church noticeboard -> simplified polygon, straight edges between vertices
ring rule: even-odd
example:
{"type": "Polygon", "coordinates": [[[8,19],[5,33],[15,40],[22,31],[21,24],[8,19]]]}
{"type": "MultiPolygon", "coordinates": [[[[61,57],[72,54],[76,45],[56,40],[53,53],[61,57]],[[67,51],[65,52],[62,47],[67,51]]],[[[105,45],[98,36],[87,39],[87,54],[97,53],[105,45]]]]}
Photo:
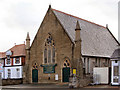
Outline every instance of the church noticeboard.
{"type": "Polygon", "coordinates": [[[54,64],[50,65],[41,65],[43,68],[43,73],[55,73],[55,68],[56,64],[52,65],[54,64]]]}
{"type": "Polygon", "coordinates": [[[76,69],[73,69],[73,74],[76,75],[76,69]]]}

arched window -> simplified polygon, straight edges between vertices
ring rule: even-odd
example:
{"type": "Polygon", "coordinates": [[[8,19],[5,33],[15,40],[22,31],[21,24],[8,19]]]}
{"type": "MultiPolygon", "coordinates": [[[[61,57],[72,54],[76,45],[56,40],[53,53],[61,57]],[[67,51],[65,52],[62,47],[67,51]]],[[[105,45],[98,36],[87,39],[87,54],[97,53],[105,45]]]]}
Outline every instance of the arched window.
{"type": "Polygon", "coordinates": [[[52,50],[52,62],[55,63],[55,47],[53,45],[52,50]]]}
{"type": "Polygon", "coordinates": [[[47,49],[45,47],[44,52],[44,63],[47,63],[47,49]]]}
{"type": "Polygon", "coordinates": [[[50,33],[49,35],[45,42],[44,55],[44,63],[55,63],[55,46],[54,41],[51,36],[50,33]]]}
{"type": "Polygon", "coordinates": [[[65,58],[64,62],[63,67],[70,67],[70,65],[71,67],[70,62],[68,58],[65,58]]]}

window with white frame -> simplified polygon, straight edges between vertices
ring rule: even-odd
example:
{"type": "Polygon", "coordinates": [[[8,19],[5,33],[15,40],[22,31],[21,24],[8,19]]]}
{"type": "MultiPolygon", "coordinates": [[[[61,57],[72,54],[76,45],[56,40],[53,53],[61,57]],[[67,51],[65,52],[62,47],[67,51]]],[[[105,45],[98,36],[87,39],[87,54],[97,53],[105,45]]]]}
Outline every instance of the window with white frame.
{"type": "Polygon", "coordinates": [[[15,63],[18,64],[20,63],[20,58],[15,58],[15,63]]]}
{"type": "Polygon", "coordinates": [[[45,65],[47,63],[55,63],[55,46],[54,41],[51,36],[50,33],[49,35],[45,42],[44,55],[44,61],[45,65]]]}
{"type": "Polygon", "coordinates": [[[8,69],[8,77],[6,78],[11,78],[11,71],[12,70],[8,69]]]}
{"type": "Polygon", "coordinates": [[[7,64],[10,64],[10,57],[11,56],[7,55],[7,64]]]}
{"type": "Polygon", "coordinates": [[[18,68],[16,69],[17,73],[16,72],[18,79],[20,76],[20,69],[18,68]]]}

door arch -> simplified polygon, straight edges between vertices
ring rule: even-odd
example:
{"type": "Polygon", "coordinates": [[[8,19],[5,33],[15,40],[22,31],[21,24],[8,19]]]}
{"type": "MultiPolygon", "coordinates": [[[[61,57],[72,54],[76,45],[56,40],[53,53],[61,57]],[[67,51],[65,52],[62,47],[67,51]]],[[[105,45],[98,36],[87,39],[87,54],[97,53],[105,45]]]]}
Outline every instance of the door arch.
{"type": "Polygon", "coordinates": [[[33,69],[32,72],[32,82],[38,82],[38,70],[37,69],[33,69]]]}
{"type": "Polygon", "coordinates": [[[32,81],[33,83],[37,83],[38,81],[38,66],[36,62],[35,62],[33,66],[32,73],[32,81]]]}
{"type": "Polygon", "coordinates": [[[62,74],[62,81],[65,82],[69,82],[70,70],[70,62],[68,58],[65,58],[63,65],[62,74]]]}

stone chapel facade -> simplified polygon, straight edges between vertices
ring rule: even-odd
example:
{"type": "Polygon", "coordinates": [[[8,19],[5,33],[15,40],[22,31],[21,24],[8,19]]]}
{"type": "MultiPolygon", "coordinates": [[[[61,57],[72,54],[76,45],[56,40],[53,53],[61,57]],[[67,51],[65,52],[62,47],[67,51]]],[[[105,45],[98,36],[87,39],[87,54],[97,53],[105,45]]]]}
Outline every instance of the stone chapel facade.
{"type": "Polygon", "coordinates": [[[26,64],[24,68],[24,73],[23,77],[24,79],[24,83],[53,83],[58,82],[56,83],[64,82],[68,82],[70,74],[72,74],[74,69],[77,71],[73,73],[75,74],[81,78],[83,78],[88,75],[92,75],[93,71],[93,67],[109,67],[110,65],[110,57],[119,44],[107,27],[102,26],[86,20],[73,16],[57,10],[51,8],[51,6],[50,6],[36,35],[30,47],[30,39],[29,34],[27,35],[26,42],[26,64]]]}

